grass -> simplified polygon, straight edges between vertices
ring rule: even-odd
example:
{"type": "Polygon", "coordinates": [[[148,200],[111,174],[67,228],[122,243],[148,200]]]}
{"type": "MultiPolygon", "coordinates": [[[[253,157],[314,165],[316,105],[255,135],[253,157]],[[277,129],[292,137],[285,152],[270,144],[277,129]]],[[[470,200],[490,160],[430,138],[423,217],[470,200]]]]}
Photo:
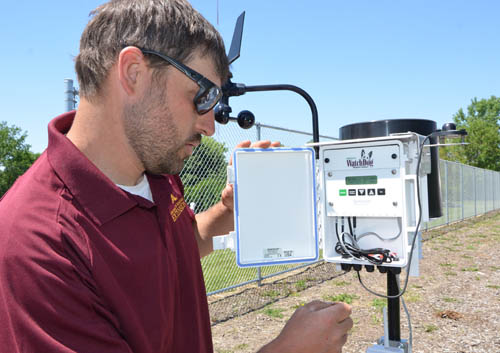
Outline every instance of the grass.
{"type": "Polygon", "coordinates": [[[262,312],[266,315],[270,317],[277,318],[282,318],[285,316],[281,313],[285,311],[284,309],[274,308],[268,307],[264,309],[263,310],[262,312]]]}
{"type": "Polygon", "coordinates": [[[323,299],[327,301],[336,302],[343,302],[347,304],[352,304],[353,300],[359,298],[359,296],[352,294],[342,293],[337,295],[331,296],[323,296],[323,299]]]}
{"type": "Polygon", "coordinates": [[[443,273],[447,276],[457,276],[457,273],[452,271],[447,271],[443,273]]]}
{"type": "Polygon", "coordinates": [[[387,305],[387,301],[383,299],[376,298],[372,300],[371,306],[375,308],[377,311],[382,312],[384,307],[388,306],[387,305]]]}
{"type": "Polygon", "coordinates": [[[293,306],[292,308],[295,310],[299,308],[300,307],[304,306],[305,304],[305,302],[299,302],[299,303],[293,306]]]}
{"type": "Polygon", "coordinates": [[[441,299],[444,299],[442,300],[448,303],[452,303],[457,302],[459,301],[455,298],[451,297],[445,297],[441,299]]]}
{"type": "Polygon", "coordinates": [[[452,267],[456,267],[456,264],[448,263],[440,263],[439,265],[443,267],[448,267],[448,268],[452,267]]]}
{"type": "Polygon", "coordinates": [[[435,331],[439,329],[438,328],[436,325],[430,324],[424,326],[425,332],[430,333],[435,331]]]}
{"type": "Polygon", "coordinates": [[[495,289],[500,289],[500,285],[488,285],[485,287],[495,289]]]}
{"type": "Polygon", "coordinates": [[[209,292],[224,288],[243,282],[255,279],[257,278],[257,270],[254,268],[239,268],[236,263],[235,253],[229,249],[218,250],[205,257],[201,260],[207,292],[209,292]]]}
{"type": "Polygon", "coordinates": [[[347,286],[351,284],[351,282],[347,281],[335,281],[334,280],[333,285],[338,286],[347,286]]]}
{"type": "Polygon", "coordinates": [[[267,297],[273,298],[277,298],[280,294],[280,292],[275,290],[270,290],[268,291],[262,292],[261,295],[267,297]]]}
{"type": "Polygon", "coordinates": [[[379,314],[372,314],[371,317],[371,323],[374,325],[379,325],[383,320],[382,316],[379,314]]]}
{"type": "Polygon", "coordinates": [[[472,234],[474,235],[470,235],[470,237],[479,238],[480,238],[484,239],[489,237],[488,235],[482,234],[472,234]]]}
{"type": "Polygon", "coordinates": [[[438,238],[439,240],[443,242],[445,241],[454,240],[454,238],[446,237],[447,236],[442,236],[438,238]]]}
{"type": "MultiPolygon", "coordinates": [[[[207,293],[225,288],[248,281],[257,279],[257,268],[241,268],[237,266],[235,253],[229,249],[217,250],[205,257],[201,260],[207,293]]],[[[296,263],[291,265],[285,265],[265,266],[261,267],[261,276],[265,276],[298,266],[296,263]]]]}
{"type": "Polygon", "coordinates": [[[249,345],[245,343],[243,343],[238,345],[234,348],[237,350],[242,350],[249,347],[249,345]]]}
{"type": "Polygon", "coordinates": [[[297,291],[301,291],[307,288],[307,285],[305,280],[300,280],[295,283],[295,287],[297,291]]]}
{"type": "Polygon", "coordinates": [[[407,303],[415,303],[421,301],[421,297],[419,293],[414,291],[410,291],[407,291],[404,297],[407,303]]]}
{"type": "Polygon", "coordinates": [[[471,266],[473,267],[462,268],[462,271],[465,272],[478,272],[479,270],[479,268],[475,266],[471,266]]]}

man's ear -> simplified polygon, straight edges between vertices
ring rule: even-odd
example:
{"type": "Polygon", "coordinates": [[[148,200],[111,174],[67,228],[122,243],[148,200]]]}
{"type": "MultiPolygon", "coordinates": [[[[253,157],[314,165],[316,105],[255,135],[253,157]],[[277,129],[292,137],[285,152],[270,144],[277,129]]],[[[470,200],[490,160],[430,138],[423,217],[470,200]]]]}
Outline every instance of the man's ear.
{"type": "Polygon", "coordinates": [[[145,58],[140,49],[131,46],[125,48],[120,52],[117,64],[118,74],[118,78],[121,86],[125,93],[130,96],[135,96],[142,88],[147,80],[148,68],[145,58]]]}

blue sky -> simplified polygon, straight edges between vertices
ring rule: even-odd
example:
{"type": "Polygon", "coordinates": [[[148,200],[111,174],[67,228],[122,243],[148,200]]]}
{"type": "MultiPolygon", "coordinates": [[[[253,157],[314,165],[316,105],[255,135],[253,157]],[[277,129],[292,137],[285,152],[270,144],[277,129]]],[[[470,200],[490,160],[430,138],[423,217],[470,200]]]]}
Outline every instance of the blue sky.
{"type": "MultiPolygon", "coordinates": [[[[473,97],[486,98],[500,95],[500,2],[493,0],[462,1],[458,0],[426,1],[343,0],[219,0],[219,21],[217,25],[217,0],[192,0],[193,6],[218,28],[229,47],[236,17],[246,9],[246,16],[241,58],[233,64],[234,81],[249,85],[285,83],[296,85],[306,90],[318,105],[320,134],[337,136],[339,127],[355,122],[409,117],[435,120],[439,126],[448,121],[459,108],[465,108],[473,97]]],[[[34,152],[41,152],[47,145],[46,125],[64,110],[64,78],[75,78],[73,58],[77,55],[80,35],[88,20],[88,13],[103,1],[81,1],[53,0],[49,1],[20,0],[3,2],[0,23],[0,120],[20,127],[28,133],[28,141],[34,152]]],[[[293,93],[250,93],[230,100],[235,114],[243,109],[250,109],[262,123],[311,132],[310,112],[305,100],[293,93]]]]}

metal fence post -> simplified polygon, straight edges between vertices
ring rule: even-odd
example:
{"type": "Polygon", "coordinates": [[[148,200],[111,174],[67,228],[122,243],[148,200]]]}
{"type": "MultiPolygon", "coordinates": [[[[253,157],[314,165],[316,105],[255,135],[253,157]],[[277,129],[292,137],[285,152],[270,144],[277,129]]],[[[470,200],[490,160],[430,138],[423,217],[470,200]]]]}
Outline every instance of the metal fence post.
{"type": "MultiPolygon", "coordinates": [[[[500,172],[496,172],[497,178],[497,191],[499,197],[500,195],[500,172]]],[[[500,202],[497,203],[499,204],[497,208],[500,208],[500,202]]],[[[496,201],[500,201],[500,197],[496,199],[498,200],[496,201]]]]}
{"type": "Polygon", "coordinates": [[[487,200],[486,183],[486,169],[483,169],[483,180],[484,188],[483,186],[484,192],[484,213],[487,213],[487,200]]]}
{"type": "Polygon", "coordinates": [[[477,216],[477,187],[476,172],[476,168],[473,168],[473,175],[474,193],[474,215],[477,216]]]}
{"type": "Polygon", "coordinates": [[[491,179],[492,191],[491,189],[492,199],[492,210],[495,210],[495,183],[494,172],[492,171],[490,171],[491,179]]]}
{"type": "MultiPolygon", "coordinates": [[[[496,196],[500,196],[500,191],[499,193],[500,187],[500,174],[499,172],[495,172],[496,178],[496,187],[495,189],[498,195],[496,196]]],[[[498,202],[500,206],[500,198],[498,197],[495,199],[497,204],[498,202]]],[[[496,209],[500,208],[496,205],[495,204],[495,209],[496,209]]]]}
{"type": "Polygon", "coordinates": [[[461,220],[463,220],[465,218],[464,213],[465,204],[464,199],[464,175],[463,171],[464,165],[462,164],[460,164],[461,168],[460,167],[461,191],[461,220]]]}
{"type": "MultiPolygon", "coordinates": [[[[261,124],[259,123],[255,123],[256,131],[256,137],[257,141],[260,141],[261,139],[261,124]]],[[[262,284],[262,278],[261,267],[257,267],[257,280],[258,286],[261,286],[262,284]]]]}
{"type": "Polygon", "coordinates": [[[445,193],[446,214],[446,224],[449,224],[449,193],[448,174],[448,161],[445,161],[445,182],[446,186],[445,193]]]}
{"type": "Polygon", "coordinates": [[[498,200],[497,195],[497,191],[498,191],[496,178],[497,174],[497,172],[493,172],[493,196],[494,198],[493,207],[496,211],[497,207],[496,205],[498,200]]]}

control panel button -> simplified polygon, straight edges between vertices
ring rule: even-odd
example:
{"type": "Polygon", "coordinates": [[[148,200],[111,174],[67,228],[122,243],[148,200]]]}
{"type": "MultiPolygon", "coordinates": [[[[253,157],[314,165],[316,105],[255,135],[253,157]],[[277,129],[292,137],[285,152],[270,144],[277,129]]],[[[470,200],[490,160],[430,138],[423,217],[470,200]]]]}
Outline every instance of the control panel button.
{"type": "Polygon", "coordinates": [[[339,192],[339,196],[346,196],[347,194],[347,193],[346,189],[340,189],[339,192]]]}
{"type": "Polygon", "coordinates": [[[348,195],[351,196],[356,196],[356,189],[349,189],[348,191],[348,195]]]}
{"type": "Polygon", "coordinates": [[[368,189],[368,196],[375,196],[375,189],[368,189]]]}
{"type": "Polygon", "coordinates": [[[366,193],[366,189],[358,189],[357,192],[358,190],[358,195],[360,196],[364,196],[366,193]]]}
{"type": "Polygon", "coordinates": [[[381,188],[377,189],[377,195],[386,195],[386,191],[385,188],[381,188]]]}

